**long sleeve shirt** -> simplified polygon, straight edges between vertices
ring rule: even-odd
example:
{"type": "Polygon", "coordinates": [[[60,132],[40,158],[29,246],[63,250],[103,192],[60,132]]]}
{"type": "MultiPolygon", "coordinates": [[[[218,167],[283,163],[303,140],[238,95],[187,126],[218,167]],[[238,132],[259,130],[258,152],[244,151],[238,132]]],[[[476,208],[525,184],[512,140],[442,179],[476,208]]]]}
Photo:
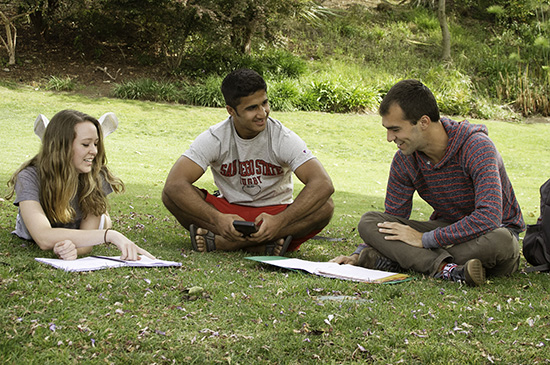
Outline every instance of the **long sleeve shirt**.
{"type": "Polygon", "coordinates": [[[441,122],[449,137],[448,144],[444,157],[437,164],[432,164],[426,155],[420,151],[407,156],[397,150],[391,165],[385,202],[386,213],[405,218],[410,218],[414,191],[434,209],[431,220],[441,220],[452,224],[423,234],[422,243],[424,248],[437,248],[469,241],[499,227],[506,227],[517,233],[523,231],[525,227],[521,211],[500,155],[487,133],[487,128],[483,125],[474,125],[466,121],[457,122],[442,117],[441,122]]]}

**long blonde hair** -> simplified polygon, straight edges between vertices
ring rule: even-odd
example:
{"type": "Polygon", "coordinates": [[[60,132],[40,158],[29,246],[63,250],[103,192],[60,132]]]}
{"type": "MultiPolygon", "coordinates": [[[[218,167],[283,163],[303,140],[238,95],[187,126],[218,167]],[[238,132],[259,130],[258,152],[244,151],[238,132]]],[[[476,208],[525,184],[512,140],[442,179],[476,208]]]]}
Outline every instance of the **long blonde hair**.
{"type": "Polygon", "coordinates": [[[110,184],[115,192],[124,191],[124,183],[112,174],[106,166],[107,160],[104,147],[102,131],[98,120],[86,114],[73,110],[64,110],[57,113],[49,122],[42,138],[42,145],[39,153],[30,160],[22,164],[12,176],[7,185],[11,188],[8,199],[14,195],[17,176],[22,170],[30,166],[36,166],[40,183],[40,203],[48,219],[53,223],[69,223],[74,219],[76,213],[70,203],[80,189],[80,195],[78,203],[84,218],[90,214],[98,216],[107,212],[108,202],[103,190],[103,180],[110,184]],[[91,172],[79,174],[72,162],[73,150],[72,145],[76,136],[75,125],[83,122],[90,122],[94,124],[98,132],[97,154],[93,160],[91,172]]]}

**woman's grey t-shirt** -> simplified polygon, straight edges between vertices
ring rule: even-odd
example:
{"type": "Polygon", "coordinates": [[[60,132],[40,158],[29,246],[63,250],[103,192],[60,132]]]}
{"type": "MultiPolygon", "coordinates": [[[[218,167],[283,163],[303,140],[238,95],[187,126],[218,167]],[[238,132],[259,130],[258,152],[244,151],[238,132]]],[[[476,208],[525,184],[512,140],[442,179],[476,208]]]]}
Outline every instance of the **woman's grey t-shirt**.
{"type": "MultiPolygon", "coordinates": [[[[15,186],[16,199],[13,204],[19,207],[19,202],[30,200],[40,202],[40,185],[37,168],[34,166],[30,166],[19,172],[15,186]]],[[[79,229],[82,219],[82,212],[78,204],[80,192],[77,192],[76,197],[71,201],[71,205],[76,213],[74,219],[70,222],[66,224],[52,224],[52,227],[59,227],[73,229],[79,229]]],[[[33,240],[22,218],[19,210],[16,220],[16,226],[14,231],[12,232],[21,238],[29,240],[33,240]]],[[[111,186],[105,181],[103,181],[103,190],[106,196],[113,191],[111,186]]]]}

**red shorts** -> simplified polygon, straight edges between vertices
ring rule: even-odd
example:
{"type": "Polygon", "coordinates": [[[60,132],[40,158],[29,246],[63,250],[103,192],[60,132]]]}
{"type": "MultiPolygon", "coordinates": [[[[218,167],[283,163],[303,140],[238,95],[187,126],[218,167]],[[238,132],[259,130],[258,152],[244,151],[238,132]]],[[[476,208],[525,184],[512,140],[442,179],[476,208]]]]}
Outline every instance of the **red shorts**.
{"type": "MultiPolygon", "coordinates": [[[[238,215],[247,221],[255,221],[256,217],[262,213],[266,213],[271,215],[275,215],[285,210],[288,206],[288,204],[284,204],[259,207],[252,207],[229,203],[224,197],[217,197],[209,193],[205,190],[201,189],[206,195],[205,201],[213,206],[222,213],[227,214],[234,214],[238,215]]],[[[301,244],[318,234],[321,230],[316,230],[303,237],[297,239],[293,239],[287,251],[296,251],[300,248],[301,244]]]]}

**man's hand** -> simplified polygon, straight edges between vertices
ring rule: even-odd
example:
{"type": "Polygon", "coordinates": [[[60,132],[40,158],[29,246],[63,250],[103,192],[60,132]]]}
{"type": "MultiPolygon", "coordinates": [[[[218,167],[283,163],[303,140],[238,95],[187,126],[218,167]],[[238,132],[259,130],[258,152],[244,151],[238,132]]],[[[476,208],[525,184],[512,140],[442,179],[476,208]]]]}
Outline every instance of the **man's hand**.
{"type": "Polygon", "coordinates": [[[394,222],[385,222],[381,223],[378,223],[379,231],[380,233],[389,234],[383,238],[387,240],[399,240],[408,244],[414,247],[423,248],[422,241],[422,233],[417,231],[409,226],[400,223],[394,222]]]}
{"type": "Polygon", "coordinates": [[[59,242],[54,245],[53,251],[60,259],[67,260],[75,260],[77,257],[77,251],[76,247],[72,241],[68,240],[64,240],[59,242]]]}
{"type": "Polygon", "coordinates": [[[237,220],[243,221],[244,219],[238,215],[234,214],[220,214],[216,219],[216,229],[219,235],[225,239],[232,242],[239,241],[244,241],[243,234],[239,232],[234,228],[233,223],[236,219],[237,220]]]}
{"type": "Polygon", "coordinates": [[[281,227],[285,225],[281,220],[279,215],[271,215],[267,213],[262,213],[256,217],[255,223],[258,228],[258,231],[250,235],[250,240],[253,241],[262,243],[263,242],[270,242],[276,239],[281,227]]]}
{"type": "Polygon", "coordinates": [[[350,256],[346,256],[342,255],[337,257],[330,260],[328,261],[330,262],[334,262],[340,264],[346,264],[353,265],[357,265],[359,255],[358,254],[354,254],[350,256]]]}

